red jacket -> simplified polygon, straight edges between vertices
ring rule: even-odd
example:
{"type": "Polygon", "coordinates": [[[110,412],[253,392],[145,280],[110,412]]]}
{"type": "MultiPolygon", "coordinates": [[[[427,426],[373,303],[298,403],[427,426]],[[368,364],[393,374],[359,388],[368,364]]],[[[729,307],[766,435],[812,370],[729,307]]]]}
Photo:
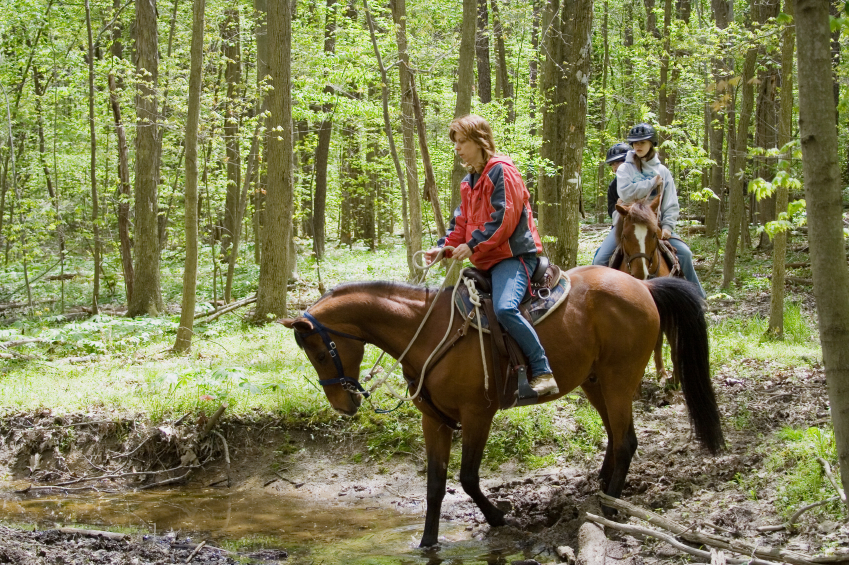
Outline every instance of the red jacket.
{"type": "Polygon", "coordinates": [[[490,159],[481,174],[468,174],[461,183],[461,204],[455,211],[447,235],[438,242],[439,247],[446,245],[455,247],[466,242],[473,251],[471,261],[478,268],[487,270],[504,259],[529,253],[542,253],[542,246],[539,234],[535,226],[529,200],[530,196],[518,170],[508,156],[496,155],[490,159]]]}

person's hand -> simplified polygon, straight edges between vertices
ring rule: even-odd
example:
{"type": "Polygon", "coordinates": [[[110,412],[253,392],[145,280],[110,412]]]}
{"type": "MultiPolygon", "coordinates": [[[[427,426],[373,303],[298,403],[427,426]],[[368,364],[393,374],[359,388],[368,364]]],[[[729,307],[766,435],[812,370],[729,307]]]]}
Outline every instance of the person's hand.
{"type": "Polygon", "coordinates": [[[425,256],[427,265],[431,265],[438,255],[442,248],[438,247],[434,247],[425,252],[425,256]]]}
{"type": "Polygon", "coordinates": [[[671,235],[671,231],[667,228],[663,228],[661,234],[661,239],[666,240],[670,239],[671,235]]]}
{"type": "Polygon", "coordinates": [[[654,186],[658,187],[663,185],[663,180],[661,176],[660,175],[656,175],[653,180],[654,180],[654,186]]]}
{"type": "Polygon", "coordinates": [[[455,248],[452,254],[452,258],[459,261],[462,261],[471,257],[473,253],[471,249],[467,244],[463,243],[455,248]]]}

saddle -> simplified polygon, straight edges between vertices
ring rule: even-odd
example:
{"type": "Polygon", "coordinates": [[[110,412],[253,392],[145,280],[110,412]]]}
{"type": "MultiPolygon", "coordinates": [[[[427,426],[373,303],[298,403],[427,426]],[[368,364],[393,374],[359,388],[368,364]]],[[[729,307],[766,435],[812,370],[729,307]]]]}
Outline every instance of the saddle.
{"type": "MultiPolygon", "coordinates": [[[[527,359],[516,341],[497,323],[491,294],[492,290],[491,276],[489,272],[476,269],[465,269],[464,276],[474,280],[484,314],[489,322],[489,331],[492,343],[491,354],[495,384],[501,409],[534,404],[538,402],[538,395],[529,384],[527,359]],[[503,372],[502,363],[507,360],[507,370],[503,372]]],[[[519,307],[520,313],[533,325],[535,320],[541,320],[543,316],[532,316],[529,311],[534,302],[547,301],[554,291],[558,294],[553,305],[549,305],[545,312],[549,312],[564,300],[569,288],[568,277],[564,277],[559,266],[551,264],[546,257],[540,257],[536,268],[531,276],[530,291],[526,293],[519,307]]],[[[466,329],[474,315],[473,309],[467,316],[466,329]]],[[[478,320],[478,327],[484,332],[483,320],[478,320]]]]}
{"type": "MultiPolygon", "coordinates": [[[[667,240],[659,239],[658,249],[662,258],[666,263],[670,271],[669,276],[674,277],[683,278],[684,275],[679,262],[676,248],[667,240]]],[[[624,260],[624,251],[621,245],[617,245],[615,250],[609,261],[608,266],[612,268],[616,269],[620,263],[624,260]]]]}

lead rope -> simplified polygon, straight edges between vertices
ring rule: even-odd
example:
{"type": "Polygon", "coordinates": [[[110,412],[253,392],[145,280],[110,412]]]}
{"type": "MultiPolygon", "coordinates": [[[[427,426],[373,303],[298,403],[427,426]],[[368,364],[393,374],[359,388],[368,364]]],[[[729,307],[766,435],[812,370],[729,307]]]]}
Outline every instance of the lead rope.
{"type": "MultiPolygon", "coordinates": [[[[475,281],[471,278],[465,278],[464,283],[469,293],[470,302],[474,305],[476,317],[478,321],[478,330],[481,354],[484,371],[485,381],[485,390],[488,392],[489,378],[483,340],[483,336],[482,319],[480,313],[480,307],[481,305],[480,296],[476,288],[475,281]]],[[[489,323],[498,323],[496,319],[489,323]]],[[[452,316],[454,310],[452,303],[452,316]]]]}
{"type": "MultiPolygon", "coordinates": [[[[452,294],[452,304],[449,322],[445,334],[440,342],[428,357],[423,366],[416,390],[411,396],[405,396],[397,392],[387,381],[392,374],[398,367],[409,350],[415,342],[437,302],[439,296],[443,290],[453,269],[460,265],[461,261],[454,261],[446,273],[445,277],[419,327],[407,347],[398,358],[393,366],[378,380],[368,389],[370,394],[382,386],[386,387],[388,393],[401,402],[413,400],[418,397],[422,389],[427,368],[436,353],[449,338],[453,324],[455,309],[453,305],[459,285],[455,285],[452,294]]],[[[426,251],[417,251],[413,257],[413,264],[418,270],[423,271],[422,280],[424,280],[430,268],[440,260],[447,249],[454,249],[450,245],[441,249],[432,263],[428,265],[421,264],[418,258],[423,255],[426,251]]],[[[480,324],[480,299],[472,281],[470,287],[468,280],[464,279],[470,291],[470,297],[474,295],[472,302],[475,306],[475,311],[480,324]]],[[[484,365],[485,379],[485,386],[488,391],[488,375],[482,336],[483,330],[479,327],[482,360],[484,365]]],[[[382,353],[362,382],[366,382],[372,379],[379,370],[378,366],[384,354],[382,353]]],[[[463,279],[465,269],[461,269],[459,277],[463,279]]]]}

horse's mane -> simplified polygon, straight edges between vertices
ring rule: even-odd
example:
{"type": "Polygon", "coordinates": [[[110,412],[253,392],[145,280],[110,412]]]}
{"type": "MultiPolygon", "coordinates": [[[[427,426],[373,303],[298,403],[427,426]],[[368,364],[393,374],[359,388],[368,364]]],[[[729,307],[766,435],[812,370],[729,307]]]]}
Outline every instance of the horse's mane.
{"type": "Polygon", "coordinates": [[[379,280],[377,281],[364,281],[343,283],[325,292],[315,304],[318,304],[324,300],[331,297],[338,297],[365,291],[377,295],[396,295],[400,294],[407,295],[421,292],[425,292],[425,301],[429,296],[430,288],[394,281],[379,280]]]}
{"type": "MultiPolygon", "coordinates": [[[[650,202],[646,199],[635,202],[627,206],[628,210],[628,215],[631,219],[632,223],[646,225],[650,232],[658,229],[657,216],[650,206],[650,202]]],[[[623,226],[624,224],[624,217],[620,214],[615,228],[617,240],[621,240],[623,226]]]]}

